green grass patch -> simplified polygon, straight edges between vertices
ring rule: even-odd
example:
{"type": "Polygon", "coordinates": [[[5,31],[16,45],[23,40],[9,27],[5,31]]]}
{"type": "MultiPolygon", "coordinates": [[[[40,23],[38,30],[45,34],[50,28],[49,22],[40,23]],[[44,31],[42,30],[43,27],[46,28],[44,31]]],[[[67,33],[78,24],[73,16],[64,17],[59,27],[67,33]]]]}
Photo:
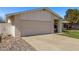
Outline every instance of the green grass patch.
{"type": "Polygon", "coordinates": [[[62,35],[70,37],[79,39],[79,30],[67,30],[63,32],[64,33],[60,35],[62,35]]]}

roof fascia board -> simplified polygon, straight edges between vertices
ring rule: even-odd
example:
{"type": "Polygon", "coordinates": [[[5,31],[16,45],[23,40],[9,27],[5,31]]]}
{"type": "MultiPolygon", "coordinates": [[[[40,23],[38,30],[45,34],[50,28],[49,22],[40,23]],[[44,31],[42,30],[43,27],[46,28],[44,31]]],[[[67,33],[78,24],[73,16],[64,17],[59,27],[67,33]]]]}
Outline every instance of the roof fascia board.
{"type": "Polygon", "coordinates": [[[62,19],[63,19],[63,18],[53,11],[47,7],[39,7],[41,8],[33,9],[31,10],[18,12],[14,13],[6,14],[7,18],[9,16],[18,14],[26,12],[35,11],[45,9],[47,10],[56,16],[62,19]]]}

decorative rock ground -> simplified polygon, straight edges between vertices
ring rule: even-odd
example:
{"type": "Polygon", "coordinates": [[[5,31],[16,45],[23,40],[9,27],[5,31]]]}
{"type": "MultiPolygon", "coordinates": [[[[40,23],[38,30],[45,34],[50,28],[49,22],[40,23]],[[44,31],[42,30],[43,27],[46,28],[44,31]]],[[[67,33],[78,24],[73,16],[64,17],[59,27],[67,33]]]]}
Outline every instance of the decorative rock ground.
{"type": "Polygon", "coordinates": [[[26,42],[20,37],[17,37],[15,38],[10,35],[2,35],[2,37],[0,45],[0,51],[35,51],[35,49],[26,42]]]}

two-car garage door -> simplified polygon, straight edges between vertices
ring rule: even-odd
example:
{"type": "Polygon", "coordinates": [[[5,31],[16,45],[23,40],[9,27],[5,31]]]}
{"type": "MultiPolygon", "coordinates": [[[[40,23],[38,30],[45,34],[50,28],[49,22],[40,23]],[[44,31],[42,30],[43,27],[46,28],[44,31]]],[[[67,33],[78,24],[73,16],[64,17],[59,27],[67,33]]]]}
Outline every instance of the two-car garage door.
{"type": "Polygon", "coordinates": [[[46,21],[35,21],[29,20],[31,21],[25,20],[22,21],[21,34],[23,36],[31,35],[44,34],[52,32],[51,31],[50,22],[46,21]]]}

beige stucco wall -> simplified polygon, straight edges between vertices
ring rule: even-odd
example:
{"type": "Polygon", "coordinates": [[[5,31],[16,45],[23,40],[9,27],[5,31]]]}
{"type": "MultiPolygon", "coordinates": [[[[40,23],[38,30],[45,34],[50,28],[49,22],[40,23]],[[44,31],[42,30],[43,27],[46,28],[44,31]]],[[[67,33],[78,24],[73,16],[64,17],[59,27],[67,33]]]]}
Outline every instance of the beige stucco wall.
{"type": "Polygon", "coordinates": [[[54,19],[60,19],[58,17],[53,14],[52,14],[48,11],[44,10],[46,11],[42,10],[38,10],[38,11],[24,12],[25,13],[16,14],[14,18],[14,21],[12,21],[12,26],[13,24],[16,28],[15,31],[17,36],[17,32],[21,34],[22,35],[27,35],[40,34],[49,33],[53,33],[54,31],[54,19]]]}
{"type": "Polygon", "coordinates": [[[12,24],[6,23],[0,23],[0,34],[4,34],[13,35],[11,36],[15,37],[15,26],[10,25],[12,24]]]}
{"type": "Polygon", "coordinates": [[[61,19],[58,24],[58,28],[59,30],[57,31],[61,33],[63,28],[63,24],[61,19]]]}
{"type": "Polygon", "coordinates": [[[20,21],[21,23],[20,18],[20,14],[16,15],[13,16],[15,17],[8,17],[6,18],[8,25],[9,23],[12,27],[13,25],[15,29],[13,30],[15,34],[13,34],[17,37],[21,36],[21,26],[20,21]]]}
{"type": "Polygon", "coordinates": [[[22,13],[21,15],[21,19],[24,20],[31,20],[44,21],[50,21],[51,20],[51,16],[49,12],[45,11],[40,11],[42,10],[38,11],[35,11],[22,13]]]}
{"type": "Polygon", "coordinates": [[[50,24],[51,18],[51,14],[49,12],[45,11],[35,11],[31,12],[27,12],[19,14],[18,13],[15,17],[14,25],[15,25],[18,30],[19,28],[19,32],[20,31],[22,36],[27,35],[33,35],[40,34],[51,33],[51,29],[50,25],[52,24],[50,24]]]}

